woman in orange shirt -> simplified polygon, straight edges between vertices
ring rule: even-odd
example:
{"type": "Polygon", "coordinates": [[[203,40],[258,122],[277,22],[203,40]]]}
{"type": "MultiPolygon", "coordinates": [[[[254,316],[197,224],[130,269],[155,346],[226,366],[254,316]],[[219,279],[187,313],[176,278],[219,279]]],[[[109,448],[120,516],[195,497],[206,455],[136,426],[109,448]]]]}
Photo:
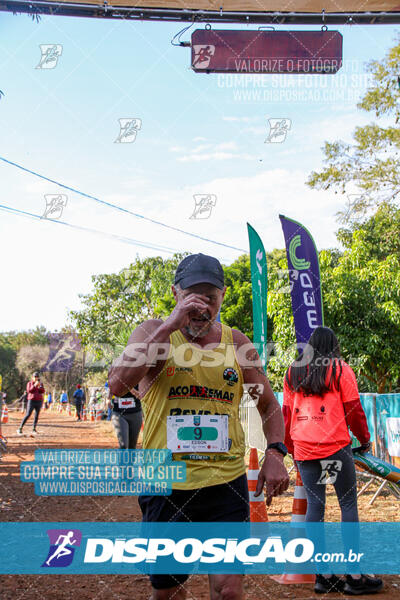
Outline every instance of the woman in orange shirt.
{"type": "MultiPolygon", "coordinates": [[[[355,375],[350,366],[341,359],[337,338],[331,329],[319,326],[314,331],[301,357],[290,366],[284,378],[284,391],[283,412],[285,423],[285,444],[293,456],[301,476],[307,497],[306,522],[324,522],[326,495],[326,483],[333,483],[341,510],[342,522],[358,522],[357,489],[355,469],[348,427],[359,440],[364,451],[370,448],[370,436],[364,411],[361,405],[355,375]]],[[[364,575],[358,576],[347,575],[346,583],[334,575],[328,576],[316,575],[315,592],[343,591],[349,594],[374,593],[382,588],[382,580],[364,575]]]]}

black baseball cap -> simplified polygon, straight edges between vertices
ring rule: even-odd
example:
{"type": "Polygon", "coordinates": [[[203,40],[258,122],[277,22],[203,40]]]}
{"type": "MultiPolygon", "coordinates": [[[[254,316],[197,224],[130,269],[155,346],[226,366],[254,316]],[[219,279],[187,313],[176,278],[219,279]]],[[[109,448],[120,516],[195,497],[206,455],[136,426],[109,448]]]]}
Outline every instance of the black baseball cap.
{"type": "Polygon", "coordinates": [[[220,289],[224,289],[224,274],[223,269],[220,263],[216,258],[200,253],[185,257],[178,266],[175,275],[175,284],[179,284],[182,290],[200,283],[208,283],[220,289]]]}
{"type": "Polygon", "coordinates": [[[39,371],[38,373],[37,371],[33,373],[34,378],[35,377],[39,377],[40,376],[39,371]]]}

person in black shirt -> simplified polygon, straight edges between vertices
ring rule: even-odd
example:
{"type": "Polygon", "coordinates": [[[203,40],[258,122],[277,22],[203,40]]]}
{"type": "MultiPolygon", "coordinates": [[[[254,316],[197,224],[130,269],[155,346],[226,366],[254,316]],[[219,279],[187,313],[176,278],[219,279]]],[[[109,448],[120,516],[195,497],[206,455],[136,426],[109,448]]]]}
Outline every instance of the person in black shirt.
{"type": "Polygon", "coordinates": [[[112,421],[118,440],[120,449],[135,449],[142,423],[142,412],[141,403],[138,397],[130,392],[122,397],[111,396],[110,402],[113,410],[112,415],[112,421]]]}

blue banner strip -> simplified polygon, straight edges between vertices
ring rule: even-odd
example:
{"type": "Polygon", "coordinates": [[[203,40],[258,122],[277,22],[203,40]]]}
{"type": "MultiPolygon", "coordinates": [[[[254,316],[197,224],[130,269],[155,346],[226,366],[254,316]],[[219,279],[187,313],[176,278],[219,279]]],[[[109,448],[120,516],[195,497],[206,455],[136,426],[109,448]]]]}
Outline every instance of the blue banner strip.
{"type": "Polygon", "coordinates": [[[400,554],[395,551],[400,534],[400,523],[317,523],[313,524],[269,523],[141,523],[133,522],[15,523],[1,523],[0,570],[2,574],[76,574],[211,573],[279,574],[284,573],[363,573],[400,574],[400,554]]]}

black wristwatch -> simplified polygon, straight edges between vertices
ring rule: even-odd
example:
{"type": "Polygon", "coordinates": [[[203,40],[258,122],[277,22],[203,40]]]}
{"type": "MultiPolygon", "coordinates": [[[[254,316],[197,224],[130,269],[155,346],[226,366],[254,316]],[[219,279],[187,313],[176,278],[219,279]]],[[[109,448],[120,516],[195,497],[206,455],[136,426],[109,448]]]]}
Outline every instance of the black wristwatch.
{"type": "Polygon", "coordinates": [[[288,452],[287,448],[284,443],[280,442],[274,442],[276,443],[272,443],[268,444],[266,451],[270,449],[274,449],[281,453],[284,457],[285,456],[289,453],[288,452]]]}

